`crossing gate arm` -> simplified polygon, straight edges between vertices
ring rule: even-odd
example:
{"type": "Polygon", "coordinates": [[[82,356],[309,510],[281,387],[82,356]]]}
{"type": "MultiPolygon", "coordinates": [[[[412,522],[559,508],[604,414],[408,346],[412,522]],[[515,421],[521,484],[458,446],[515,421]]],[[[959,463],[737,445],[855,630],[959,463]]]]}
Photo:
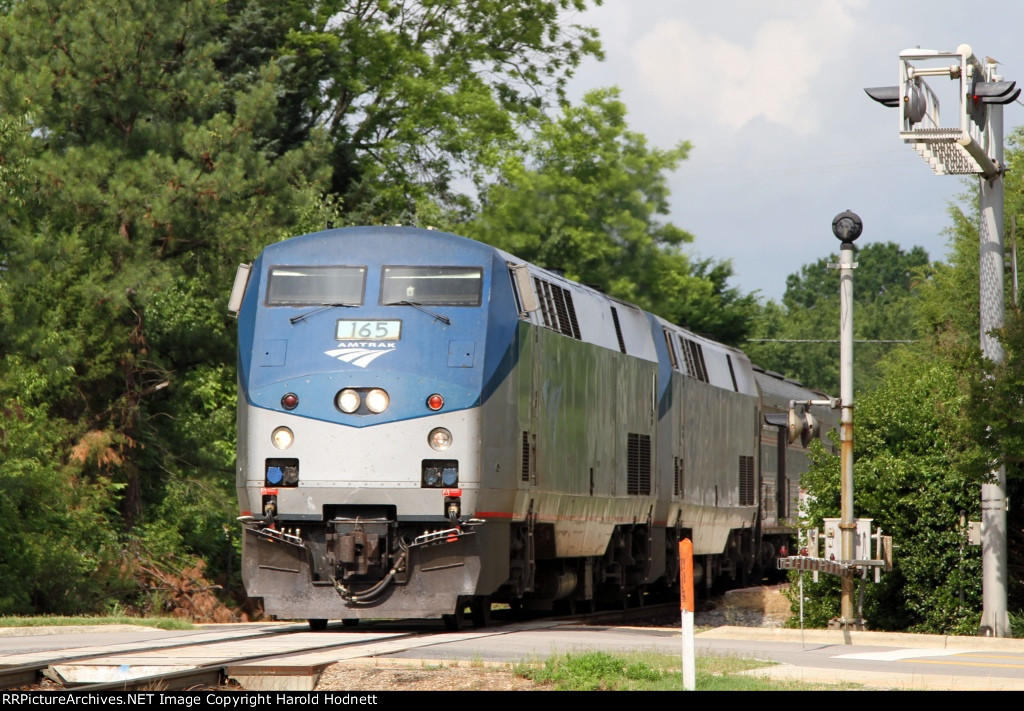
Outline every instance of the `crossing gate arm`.
{"type": "Polygon", "coordinates": [[[821,558],[805,556],[792,556],[777,559],[777,569],[797,570],[826,573],[835,575],[851,577],[859,573],[862,568],[885,568],[885,560],[857,560],[842,562],[821,558]]]}

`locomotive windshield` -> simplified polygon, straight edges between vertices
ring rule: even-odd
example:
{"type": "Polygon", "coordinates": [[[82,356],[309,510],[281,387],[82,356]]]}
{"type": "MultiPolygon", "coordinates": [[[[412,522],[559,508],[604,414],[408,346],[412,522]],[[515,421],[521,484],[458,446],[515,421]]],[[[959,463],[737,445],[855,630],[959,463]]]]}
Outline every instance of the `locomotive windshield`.
{"type": "Polygon", "coordinates": [[[383,270],[380,301],[384,306],[408,302],[419,304],[470,306],[477,306],[481,304],[482,269],[474,267],[436,266],[423,267],[405,266],[385,266],[383,270]]]}
{"type": "Polygon", "coordinates": [[[267,296],[267,305],[274,306],[346,304],[355,305],[362,305],[366,274],[366,267],[341,266],[311,267],[277,266],[270,269],[267,296]]]}

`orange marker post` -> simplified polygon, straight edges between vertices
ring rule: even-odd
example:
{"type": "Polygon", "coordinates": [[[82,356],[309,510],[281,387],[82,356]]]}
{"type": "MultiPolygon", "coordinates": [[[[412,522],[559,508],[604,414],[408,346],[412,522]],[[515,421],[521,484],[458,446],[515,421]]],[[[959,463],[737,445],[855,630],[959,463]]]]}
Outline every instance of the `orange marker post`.
{"type": "Polygon", "coordinates": [[[680,596],[682,635],[682,673],[684,690],[695,690],[695,655],[694,622],[695,600],[693,574],[693,551],[692,542],[688,539],[683,539],[679,544],[680,596]]]}

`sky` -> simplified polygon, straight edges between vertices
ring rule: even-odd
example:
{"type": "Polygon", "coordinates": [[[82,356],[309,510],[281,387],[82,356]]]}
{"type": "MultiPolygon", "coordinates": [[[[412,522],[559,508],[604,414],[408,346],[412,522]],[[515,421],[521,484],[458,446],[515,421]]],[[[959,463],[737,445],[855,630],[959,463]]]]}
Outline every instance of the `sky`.
{"type": "MultiPolygon", "coordinates": [[[[650,145],[667,149],[684,140],[693,145],[688,157],[670,177],[671,213],[663,218],[695,236],[685,251],[696,257],[730,261],[735,273],[730,285],[766,299],[781,300],[788,274],[839,251],[830,226],[835,215],[849,209],[861,216],[865,229],[857,244],[894,241],[906,250],[921,245],[933,260],[946,261],[950,205],[977,204],[977,178],[937,174],[900,136],[899,112],[870,100],[863,88],[898,84],[900,52],[916,48],[953,52],[962,44],[970,45],[976,56],[996,58],[1001,75],[1024,86],[1024,3],[989,0],[736,0],[685,2],[681,0],[604,0],[604,4],[574,16],[573,22],[598,28],[605,53],[605,61],[587,60],[577,71],[569,92],[576,99],[592,88],[618,86],[632,130],[645,134],[650,145]]],[[[941,125],[957,123],[956,92],[945,98],[954,82],[941,77],[927,80],[941,97],[941,125]]],[[[1024,104],[1004,106],[1004,135],[1024,122],[1024,104]]]]}

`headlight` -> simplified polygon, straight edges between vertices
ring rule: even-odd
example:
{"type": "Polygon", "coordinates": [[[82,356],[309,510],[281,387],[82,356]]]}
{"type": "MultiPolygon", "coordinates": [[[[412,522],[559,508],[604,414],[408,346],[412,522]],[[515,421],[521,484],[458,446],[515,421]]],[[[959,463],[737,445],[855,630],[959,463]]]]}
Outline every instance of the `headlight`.
{"type": "Polygon", "coordinates": [[[435,428],[428,434],[428,442],[432,449],[436,451],[445,451],[451,446],[452,438],[451,432],[444,428],[435,428]]]}
{"type": "Polygon", "coordinates": [[[359,408],[360,400],[360,395],[354,390],[350,389],[346,389],[339,392],[335,399],[336,405],[340,411],[351,414],[359,408]]]}
{"type": "Polygon", "coordinates": [[[283,450],[288,448],[292,445],[294,437],[292,431],[287,427],[282,426],[275,429],[272,433],[272,444],[278,449],[283,450]]]}
{"type": "Polygon", "coordinates": [[[383,389],[373,388],[366,395],[366,405],[369,410],[374,413],[380,413],[387,409],[389,402],[389,396],[383,389]]]}

